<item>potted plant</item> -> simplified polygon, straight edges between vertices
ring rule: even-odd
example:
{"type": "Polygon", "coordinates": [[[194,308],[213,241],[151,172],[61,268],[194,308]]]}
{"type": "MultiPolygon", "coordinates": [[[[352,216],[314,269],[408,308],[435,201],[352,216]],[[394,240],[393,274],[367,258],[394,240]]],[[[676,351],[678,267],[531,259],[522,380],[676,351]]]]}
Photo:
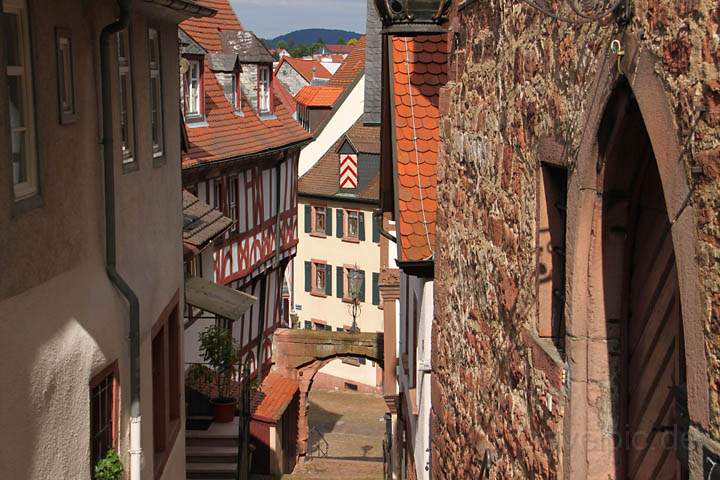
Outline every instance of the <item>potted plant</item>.
{"type": "Polygon", "coordinates": [[[94,468],[94,474],[93,476],[94,480],[119,480],[121,477],[124,469],[117,453],[114,449],[109,449],[106,453],[104,457],[97,462],[94,468]]]}
{"type": "Polygon", "coordinates": [[[239,349],[229,329],[217,326],[210,326],[200,333],[200,351],[203,359],[211,370],[213,390],[210,401],[213,412],[213,421],[220,423],[226,423],[233,421],[237,404],[237,399],[231,396],[234,375],[239,358],[239,349]]]}

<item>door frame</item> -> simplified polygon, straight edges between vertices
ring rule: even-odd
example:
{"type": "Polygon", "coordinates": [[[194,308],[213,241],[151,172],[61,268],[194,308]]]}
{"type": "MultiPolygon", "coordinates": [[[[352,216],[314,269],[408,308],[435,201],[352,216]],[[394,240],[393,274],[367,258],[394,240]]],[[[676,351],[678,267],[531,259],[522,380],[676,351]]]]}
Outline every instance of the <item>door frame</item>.
{"type": "MultiPolygon", "coordinates": [[[[565,478],[592,478],[599,473],[592,470],[600,459],[614,458],[616,454],[612,428],[612,400],[602,396],[602,390],[594,380],[597,351],[592,342],[599,329],[606,330],[602,276],[602,243],[594,234],[602,231],[603,206],[601,197],[602,181],[598,178],[597,165],[599,150],[597,134],[607,104],[613,93],[619,77],[614,62],[607,62],[597,73],[597,101],[593,105],[594,88],[588,94],[588,115],[581,122],[586,125],[575,165],[571,167],[568,189],[568,208],[567,243],[575,247],[568,249],[566,287],[566,341],[570,374],[567,413],[565,417],[564,454],[565,478]]],[[[699,272],[695,256],[698,247],[696,213],[688,199],[690,190],[675,119],[662,83],[654,70],[658,60],[648,51],[640,48],[633,35],[627,35],[623,40],[622,72],[629,72],[627,80],[639,106],[654,153],[664,192],[666,208],[671,222],[682,311],[690,422],[706,432],[710,422],[709,395],[703,313],[700,293],[699,272]]],[[[703,466],[695,461],[691,460],[691,476],[703,466]]],[[[614,471],[614,466],[610,465],[606,469],[614,471]]],[[[691,451],[699,450],[691,444],[691,451]]]]}

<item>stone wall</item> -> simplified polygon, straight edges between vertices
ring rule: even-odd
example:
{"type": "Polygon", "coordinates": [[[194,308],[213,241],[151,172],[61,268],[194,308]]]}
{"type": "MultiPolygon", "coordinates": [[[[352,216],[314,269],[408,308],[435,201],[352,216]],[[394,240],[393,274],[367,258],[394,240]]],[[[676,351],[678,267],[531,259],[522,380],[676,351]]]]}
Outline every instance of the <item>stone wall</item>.
{"type": "Polygon", "coordinates": [[[563,478],[567,449],[566,391],[561,362],[535,335],[536,299],[536,175],[542,140],[549,139],[561,146],[560,155],[572,176],[583,136],[596,134],[586,129],[592,104],[608,100],[609,89],[596,87],[612,83],[597,73],[603,71],[617,75],[616,56],[609,52],[612,39],[631,40],[655,58],[654,68],[673,111],[677,142],[685,148],[682,158],[692,194],[688,205],[695,210],[697,279],[707,366],[709,417],[695,426],[714,439],[720,438],[720,189],[720,8],[714,0],[634,0],[635,16],[624,32],[612,19],[575,26],[554,20],[517,1],[505,0],[466,1],[460,12],[455,1],[450,23],[452,43],[450,83],[444,88],[440,107],[443,116],[439,183],[439,205],[433,360],[437,381],[434,387],[433,471],[436,478],[479,478],[486,444],[492,452],[490,478],[563,478]]]}

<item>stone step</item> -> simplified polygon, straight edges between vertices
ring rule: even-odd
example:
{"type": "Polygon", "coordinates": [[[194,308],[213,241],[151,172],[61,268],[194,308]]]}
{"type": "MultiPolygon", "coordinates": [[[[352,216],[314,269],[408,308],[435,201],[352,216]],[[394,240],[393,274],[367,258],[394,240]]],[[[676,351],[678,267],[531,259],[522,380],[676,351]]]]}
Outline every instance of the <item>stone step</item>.
{"type": "Polygon", "coordinates": [[[217,480],[232,479],[236,478],[237,468],[236,463],[189,463],[186,465],[187,479],[217,480]]]}
{"type": "Polygon", "coordinates": [[[186,459],[188,464],[193,463],[236,463],[237,459],[237,446],[204,446],[186,446],[186,459]]]}

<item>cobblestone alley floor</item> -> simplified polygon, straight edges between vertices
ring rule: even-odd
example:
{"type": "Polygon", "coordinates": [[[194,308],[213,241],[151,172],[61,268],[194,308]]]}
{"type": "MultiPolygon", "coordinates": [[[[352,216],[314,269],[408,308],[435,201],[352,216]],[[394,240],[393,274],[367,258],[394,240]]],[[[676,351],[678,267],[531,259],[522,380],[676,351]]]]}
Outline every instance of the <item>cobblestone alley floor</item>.
{"type": "Polygon", "coordinates": [[[313,455],[302,465],[298,465],[292,475],[283,475],[282,480],[382,480],[383,462],[382,443],[384,435],[384,415],[386,407],[382,397],[378,395],[344,392],[311,391],[309,397],[310,402],[309,421],[311,429],[309,448],[313,455]],[[326,448],[320,439],[321,435],[327,442],[327,457],[319,457],[318,450],[326,448]]]}

